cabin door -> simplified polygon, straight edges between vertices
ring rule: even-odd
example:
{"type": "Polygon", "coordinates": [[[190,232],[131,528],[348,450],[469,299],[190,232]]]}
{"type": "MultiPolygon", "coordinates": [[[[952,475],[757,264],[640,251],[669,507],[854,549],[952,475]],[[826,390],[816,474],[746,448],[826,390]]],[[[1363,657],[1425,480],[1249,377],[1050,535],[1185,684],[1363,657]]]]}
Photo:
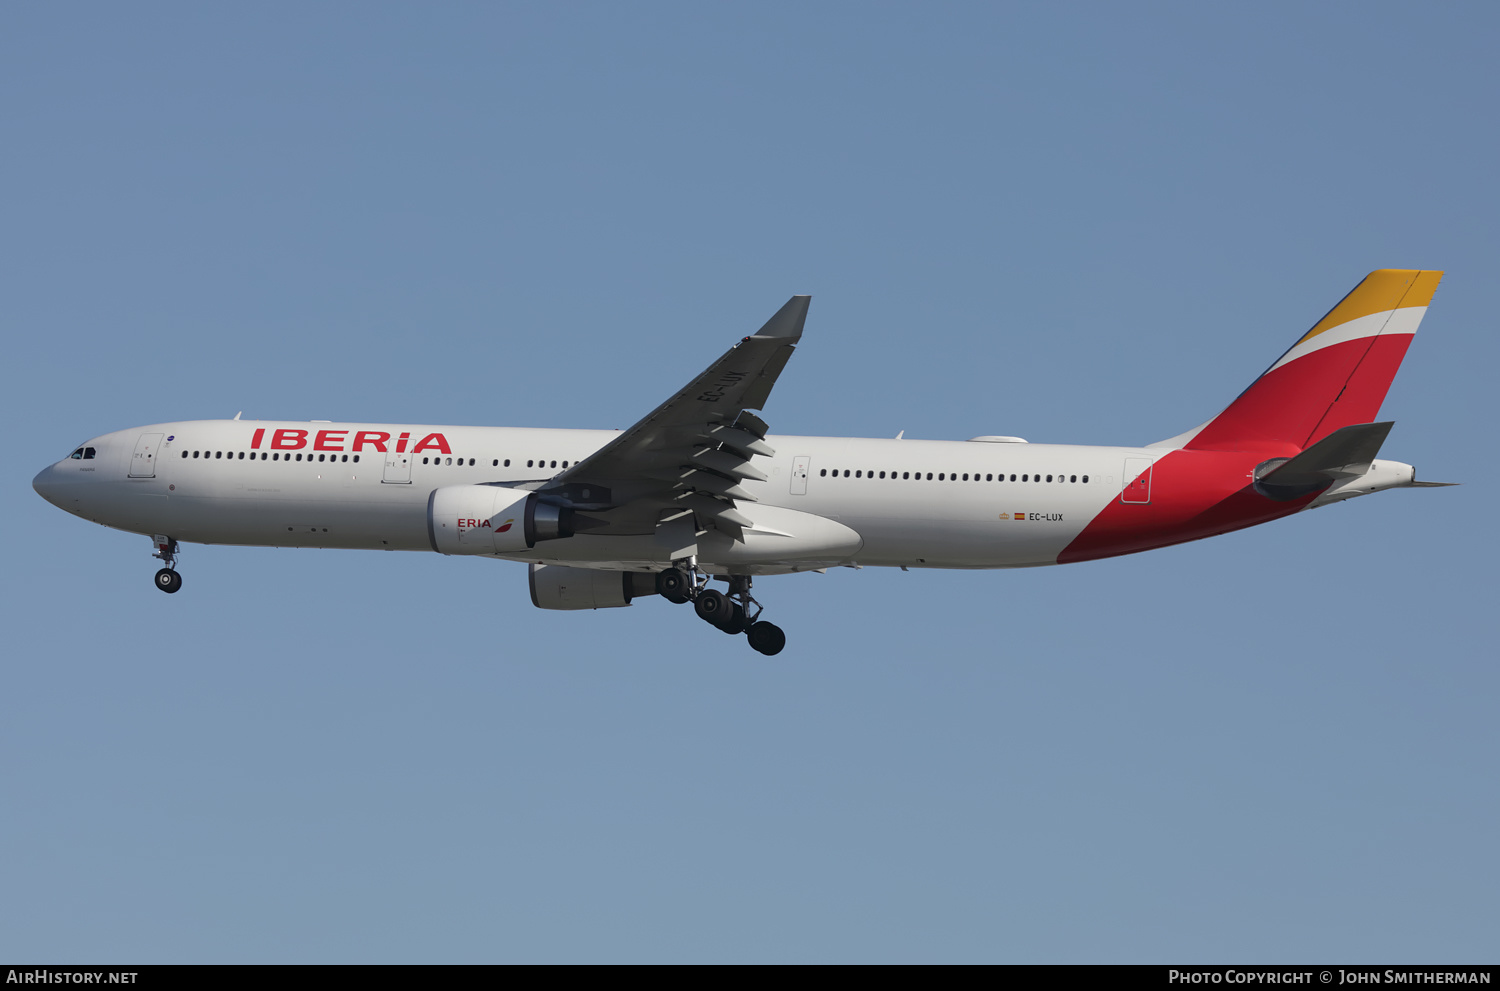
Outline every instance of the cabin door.
{"type": "Polygon", "coordinates": [[[1133,457],[1125,459],[1121,502],[1129,504],[1149,504],[1151,500],[1151,491],[1152,459],[1133,457]]]}
{"type": "Polygon", "coordinates": [[[386,454],[382,482],[397,484],[411,484],[411,455],[405,453],[391,452],[386,454]]]}
{"type": "Polygon", "coordinates": [[[162,437],[160,433],[142,434],[136,444],[129,467],[128,478],[155,478],[155,462],[162,437]]]}

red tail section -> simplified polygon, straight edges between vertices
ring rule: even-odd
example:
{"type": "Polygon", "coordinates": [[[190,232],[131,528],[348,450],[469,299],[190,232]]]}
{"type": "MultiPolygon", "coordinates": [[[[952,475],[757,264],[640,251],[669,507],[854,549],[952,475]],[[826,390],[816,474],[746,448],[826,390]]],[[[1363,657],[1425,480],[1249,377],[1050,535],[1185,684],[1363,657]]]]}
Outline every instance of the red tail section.
{"type": "Polygon", "coordinates": [[[1181,447],[1189,450],[1256,451],[1284,454],[1302,450],[1343,426],[1373,421],[1443,273],[1426,270],[1379,270],[1370,274],[1217,417],[1194,433],[1181,447]]]}

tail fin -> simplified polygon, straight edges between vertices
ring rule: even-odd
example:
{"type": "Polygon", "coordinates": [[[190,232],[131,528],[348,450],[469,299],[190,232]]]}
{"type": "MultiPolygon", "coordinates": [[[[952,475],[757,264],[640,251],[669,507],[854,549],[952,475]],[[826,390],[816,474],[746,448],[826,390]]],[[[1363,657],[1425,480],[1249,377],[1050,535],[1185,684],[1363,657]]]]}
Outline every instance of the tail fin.
{"type": "Polygon", "coordinates": [[[1292,448],[1303,450],[1342,427],[1373,421],[1441,278],[1442,271],[1389,269],[1372,272],[1218,416],[1193,432],[1160,445],[1207,450],[1265,450],[1280,453],[1292,448]]]}

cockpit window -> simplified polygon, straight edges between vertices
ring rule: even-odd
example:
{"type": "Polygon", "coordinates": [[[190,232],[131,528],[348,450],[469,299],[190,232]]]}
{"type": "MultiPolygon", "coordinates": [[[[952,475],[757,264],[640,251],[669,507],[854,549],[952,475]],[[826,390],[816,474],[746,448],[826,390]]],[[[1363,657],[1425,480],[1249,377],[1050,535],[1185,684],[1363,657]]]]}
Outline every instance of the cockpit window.
{"type": "Polygon", "coordinates": [[[83,460],[89,460],[94,459],[96,455],[96,449],[92,447],[85,447],[83,455],[83,460]]]}
{"type": "Polygon", "coordinates": [[[71,459],[78,460],[83,458],[84,454],[84,448],[78,448],[68,457],[71,459]]]}

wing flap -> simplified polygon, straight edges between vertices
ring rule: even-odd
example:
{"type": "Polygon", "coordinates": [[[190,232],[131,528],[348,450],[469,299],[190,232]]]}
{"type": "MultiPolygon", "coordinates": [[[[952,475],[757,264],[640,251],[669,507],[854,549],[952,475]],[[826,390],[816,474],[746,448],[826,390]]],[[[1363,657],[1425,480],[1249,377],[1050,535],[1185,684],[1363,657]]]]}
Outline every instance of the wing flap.
{"type": "MultiPolygon", "coordinates": [[[[742,339],[681,390],[592,455],[564,471],[539,490],[557,503],[573,504],[576,495],[588,489],[592,497],[587,507],[593,519],[603,522],[594,532],[613,533],[622,528],[640,528],[643,518],[675,505],[690,510],[700,526],[717,528],[739,540],[750,520],[734,510],[736,500],[756,501],[739,483],[768,481],[767,474],[751,464],[753,457],[773,457],[776,451],[765,441],[768,425],[749,409],[762,409],[803,332],[811,297],[795,295],[754,334],[742,339]]],[[[669,525],[681,528],[681,517],[676,515],[669,525]]]]}

